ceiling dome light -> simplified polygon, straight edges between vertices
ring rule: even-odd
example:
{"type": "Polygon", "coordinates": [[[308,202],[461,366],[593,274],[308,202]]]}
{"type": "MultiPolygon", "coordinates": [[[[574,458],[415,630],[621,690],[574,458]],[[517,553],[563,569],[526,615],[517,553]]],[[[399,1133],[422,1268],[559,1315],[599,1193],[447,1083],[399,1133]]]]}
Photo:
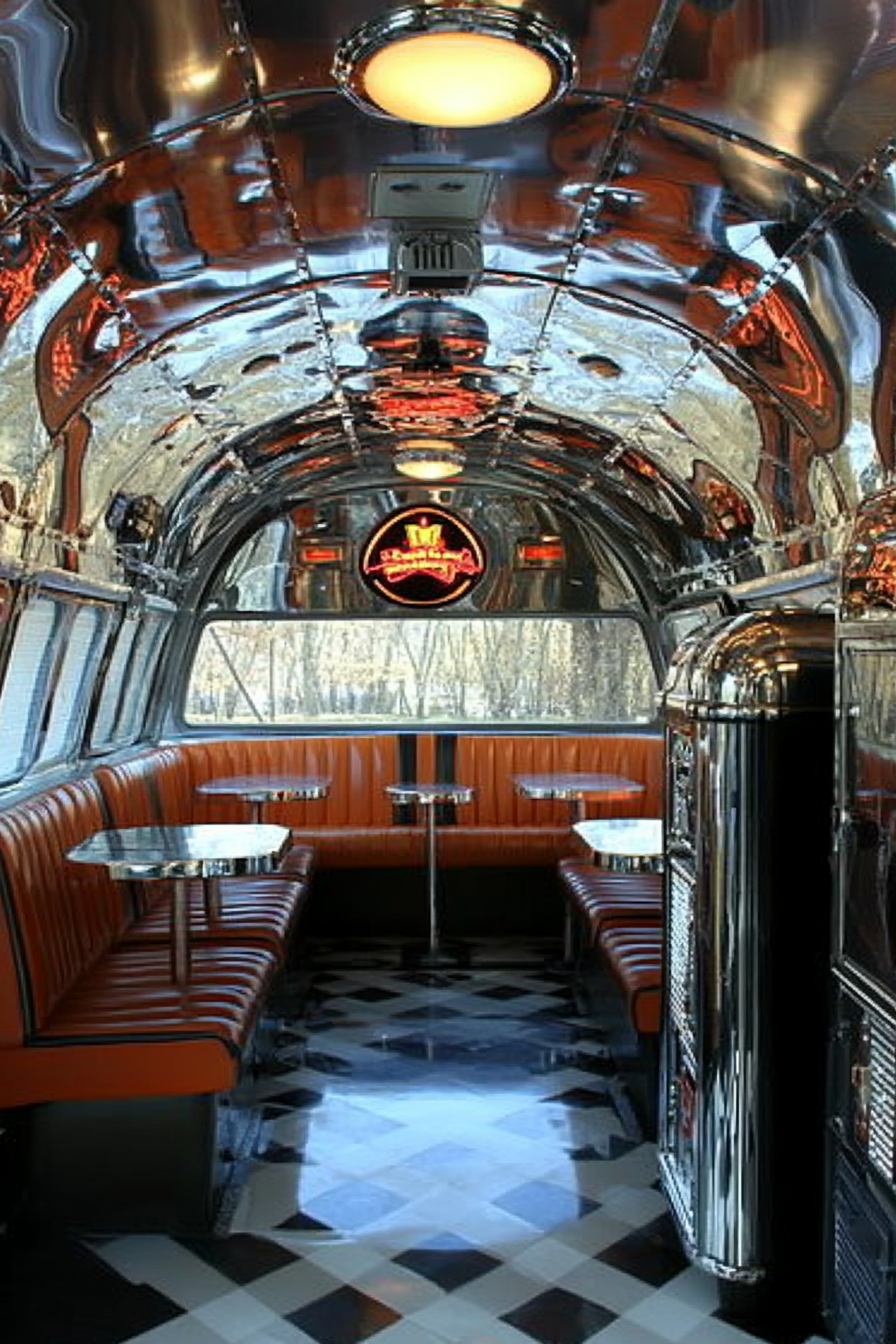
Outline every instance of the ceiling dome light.
{"type": "Polygon", "coordinates": [[[449,441],[436,439],[409,439],[402,442],[394,458],[394,465],[397,471],[414,479],[429,482],[443,480],[461,473],[465,464],[465,453],[449,441]]]}
{"type": "Polygon", "coordinates": [[[541,17],[492,5],[443,4],[400,8],[362,25],[339,45],[332,74],[345,93],[367,111],[419,125],[443,127],[477,127],[514,120],[554,103],[568,88],[575,74],[573,54],[564,37],[541,17]]]}

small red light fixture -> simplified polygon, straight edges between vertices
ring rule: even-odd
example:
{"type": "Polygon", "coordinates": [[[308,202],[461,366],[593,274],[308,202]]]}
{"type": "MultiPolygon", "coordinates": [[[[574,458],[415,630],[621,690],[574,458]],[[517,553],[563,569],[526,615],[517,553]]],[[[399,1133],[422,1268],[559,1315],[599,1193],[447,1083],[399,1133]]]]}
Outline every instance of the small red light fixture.
{"type": "Polygon", "coordinates": [[[560,568],[565,564],[566,556],[564,544],[558,537],[543,537],[538,539],[524,540],[517,543],[516,552],[516,568],[527,569],[560,568]]]}
{"type": "Polygon", "coordinates": [[[327,566],[340,565],[344,557],[344,547],[342,543],[324,542],[304,542],[299,545],[297,553],[297,560],[299,564],[309,566],[327,566]]]}

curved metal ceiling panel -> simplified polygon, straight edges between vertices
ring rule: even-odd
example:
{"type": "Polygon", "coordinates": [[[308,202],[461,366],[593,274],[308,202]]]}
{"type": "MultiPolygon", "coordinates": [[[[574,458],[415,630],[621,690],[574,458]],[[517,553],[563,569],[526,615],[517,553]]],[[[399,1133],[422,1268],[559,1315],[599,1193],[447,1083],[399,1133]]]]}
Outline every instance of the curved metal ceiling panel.
{"type": "Polygon", "coordinates": [[[32,556],[62,545],[64,564],[115,565],[106,512],[117,493],[156,497],[170,523],[158,561],[184,564],[209,537],[307,493],[318,498],[392,479],[392,449],[405,436],[462,438],[471,479],[496,490],[550,490],[609,527],[670,585],[737,579],[748,547],[760,572],[836,555],[849,510],[892,479],[896,385],[896,138],[896,3],[875,0],[547,0],[536,9],[566,33],[577,58],[578,80],[552,109],[507,126],[445,131],[368,115],[339,92],[332,73],[335,48],[351,29],[399,5],[350,0],[315,7],[272,0],[152,0],[114,7],[97,0],[11,0],[0,8],[0,492],[6,524],[2,546],[32,556]]]}

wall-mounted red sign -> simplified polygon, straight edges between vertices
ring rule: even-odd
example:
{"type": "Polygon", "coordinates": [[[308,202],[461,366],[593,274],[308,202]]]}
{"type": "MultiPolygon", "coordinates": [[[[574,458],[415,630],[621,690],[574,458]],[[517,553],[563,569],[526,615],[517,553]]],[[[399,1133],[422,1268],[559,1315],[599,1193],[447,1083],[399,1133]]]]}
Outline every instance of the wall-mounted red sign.
{"type": "Polygon", "coordinates": [[[465,521],[439,507],[415,505],[390,514],[373,532],[362,550],[359,572],[367,586],[389,601],[406,606],[444,606],[458,601],[473,589],[485,572],[486,556],[483,544],[465,521]]]}

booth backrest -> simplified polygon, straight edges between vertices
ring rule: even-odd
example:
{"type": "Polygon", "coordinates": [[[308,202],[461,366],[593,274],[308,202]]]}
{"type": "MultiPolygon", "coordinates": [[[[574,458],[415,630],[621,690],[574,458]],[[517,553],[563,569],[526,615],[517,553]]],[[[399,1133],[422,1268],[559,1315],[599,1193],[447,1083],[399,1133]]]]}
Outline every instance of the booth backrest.
{"type": "MultiPolygon", "coordinates": [[[[393,820],[392,805],[384,789],[398,779],[399,757],[396,734],[262,739],[251,738],[186,742],[178,747],[185,755],[193,789],[210,778],[258,774],[327,777],[332,781],[328,798],[305,802],[269,805],[265,814],[266,821],[316,829],[389,827],[393,820]]],[[[235,799],[193,794],[194,820],[212,822],[246,814],[246,806],[235,799]]]]}
{"type": "Polygon", "coordinates": [[[106,824],[96,783],[85,779],[57,785],[0,811],[0,889],[4,915],[0,937],[0,1045],[20,1045],[24,1035],[40,1025],[79,976],[121,935],[128,920],[121,890],[100,867],[76,865],[66,858],[66,851],[106,824]]]}
{"type": "Polygon", "coordinates": [[[441,862],[451,866],[547,864],[570,851],[568,803],[524,798],[514,788],[514,775],[583,771],[617,775],[644,785],[644,791],[629,799],[589,800],[587,810],[593,816],[662,816],[664,744],[662,734],[386,734],[363,734],[337,736],[187,740],[141,751],[126,759],[98,766],[95,771],[110,824],[129,825],[246,820],[247,804],[237,796],[203,795],[198,788],[212,778],[260,775],[329,777],[331,784],[328,798],[268,804],[264,820],[292,827],[296,839],[313,847],[318,867],[408,866],[420,863],[420,809],[395,808],[385,789],[391,783],[450,779],[474,787],[474,800],[442,815],[441,862]]]}
{"type": "Polygon", "coordinates": [[[93,774],[101,791],[108,824],[117,827],[143,826],[162,822],[169,824],[188,824],[196,820],[196,802],[186,754],[179,746],[170,745],[145,749],[138,754],[123,760],[97,766],[93,774]]]}
{"type": "Polygon", "coordinates": [[[588,801],[588,815],[661,816],[663,789],[663,737],[658,734],[601,734],[597,735],[462,735],[457,738],[456,779],[475,788],[475,799],[458,814],[458,824],[473,826],[541,826],[560,825],[569,818],[567,803],[527,799],[516,792],[512,778],[517,775],[586,771],[617,775],[645,785],[645,791],[629,800],[588,801]]]}

